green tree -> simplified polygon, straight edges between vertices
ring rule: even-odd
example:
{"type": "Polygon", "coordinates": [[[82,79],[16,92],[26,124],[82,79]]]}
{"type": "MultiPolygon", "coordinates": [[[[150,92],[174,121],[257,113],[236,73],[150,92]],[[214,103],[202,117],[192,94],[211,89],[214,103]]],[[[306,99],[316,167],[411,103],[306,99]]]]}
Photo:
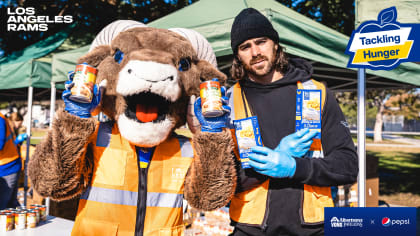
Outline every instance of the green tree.
{"type": "MultiPolygon", "coordinates": [[[[357,93],[355,92],[336,92],[335,95],[343,112],[345,116],[347,121],[351,128],[356,128],[357,122],[357,107],[358,103],[357,98],[357,93]]],[[[371,105],[373,104],[372,99],[367,99],[366,116],[366,127],[368,128],[372,128],[374,127],[377,111],[377,107],[371,105]]]]}
{"type": "Polygon", "coordinates": [[[404,115],[405,119],[411,120],[415,119],[419,119],[420,103],[420,93],[418,93],[414,90],[404,91],[406,90],[397,90],[401,91],[389,97],[385,103],[386,109],[384,113],[388,115],[404,115]]]}
{"type": "MultiPolygon", "coordinates": [[[[374,120],[374,142],[382,142],[383,115],[387,114],[396,115],[404,115],[406,119],[417,119],[419,115],[420,105],[420,96],[414,89],[406,90],[401,89],[397,90],[375,90],[367,90],[366,101],[367,106],[366,113],[366,121],[374,120]],[[399,107],[398,111],[390,107],[399,107]]],[[[357,92],[344,92],[335,94],[345,115],[350,125],[355,125],[357,122],[357,92]]],[[[366,127],[369,127],[368,123],[366,127]]]]}
{"type": "Polygon", "coordinates": [[[34,43],[58,32],[64,29],[67,24],[48,24],[48,31],[6,31],[7,17],[7,7],[13,11],[18,7],[35,7],[35,16],[47,16],[51,17],[68,15],[73,16],[73,20],[77,23],[77,28],[74,29],[68,40],[69,44],[81,46],[89,44],[100,30],[108,24],[117,19],[131,19],[147,23],[166,15],[174,11],[197,1],[198,0],[53,0],[11,0],[7,1],[0,1],[0,11],[3,30],[0,31],[0,48],[5,57],[12,52],[20,50],[34,43]]]}
{"type": "Polygon", "coordinates": [[[342,0],[277,0],[279,2],[296,11],[329,27],[349,36],[350,36],[354,28],[355,16],[355,12],[354,1],[342,0]]]}

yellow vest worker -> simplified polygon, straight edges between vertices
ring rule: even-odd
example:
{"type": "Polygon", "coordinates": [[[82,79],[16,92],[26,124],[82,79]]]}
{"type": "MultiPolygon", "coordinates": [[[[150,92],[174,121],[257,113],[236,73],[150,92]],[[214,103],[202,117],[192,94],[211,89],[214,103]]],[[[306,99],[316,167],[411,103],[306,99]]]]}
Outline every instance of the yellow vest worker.
{"type": "Polygon", "coordinates": [[[6,127],[5,128],[5,137],[6,137],[3,149],[0,150],[0,165],[4,165],[14,161],[19,158],[19,155],[18,150],[15,144],[14,143],[15,137],[13,133],[9,123],[7,121],[6,117],[2,114],[0,112],[0,118],[2,118],[5,122],[6,127]]]}
{"type": "Polygon", "coordinates": [[[182,211],[184,182],[187,171],[193,159],[193,149],[188,139],[184,137],[171,137],[153,149],[142,149],[131,144],[120,135],[117,125],[111,122],[99,123],[99,127],[91,139],[90,143],[93,147],[94,167],[91,184],[82,195],[72,235],[132,235],[135,231],[140,235],[150,236],[157,235],[183,235],[183,216],[182,211]]]}
{"type": "MultiPolygon", "coordinates": [[[[264,228],[266,223],[268,211],[267,201],[270,196],[270,178],[260,183],[244,183],[254,187],[246,191],[238,193],[232,199],[230,207],[230,216],[233,221],[244,224],[258,226],[264,228]]],[[[334,207],[331,195],[331,191],[330,187],[321,187],[308,185],[304,184],[303,201],[301,208],[301,219],[304,224],[322,223],[324,219],[324,207],[334,207]]],[[[244,95],[241,90],[240,84],[236,83],[230,90],[229,104],[232,109],[231,114],[231,121],[245,118],[251,116],[249,105],[244,95]]],[[[298,83],[298,89],[322,89],[322,104],[325,105],[325,87],[323,84],[313,80],[309,80],[302,84],[298,83]]],[[[233,128],[232,131],[232,136],[235,140],[235,155],[239,158],[238,148],[233,128]]],[[[322,151],[318,153],[311,150],[309,154],[316,155],[318,159],[323,157],[322,151]]]]}
{"type": "Polygon", "coordinates": [[[16,139],[12,127],[13,123],[9,123],[10,120],[0,113],[0,210],[8,208],[14,208],[20,205],[17,199],[18,183],[20,171],[22,167],[22,163],[20,158],[20,154],[18,148],[19,143],[25,139],[23,138],[16,139]]]}

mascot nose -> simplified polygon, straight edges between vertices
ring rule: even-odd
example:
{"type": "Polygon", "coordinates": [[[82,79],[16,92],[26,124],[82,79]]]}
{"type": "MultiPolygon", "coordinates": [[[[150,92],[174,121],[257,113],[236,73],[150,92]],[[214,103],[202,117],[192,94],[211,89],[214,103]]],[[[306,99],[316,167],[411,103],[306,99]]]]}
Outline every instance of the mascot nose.
{"type": "Polygon", "coordinates": [[[133,69],[128,69],[127,73],[128,72],[130,75],[132,71],[132,70],[133,69]]]}

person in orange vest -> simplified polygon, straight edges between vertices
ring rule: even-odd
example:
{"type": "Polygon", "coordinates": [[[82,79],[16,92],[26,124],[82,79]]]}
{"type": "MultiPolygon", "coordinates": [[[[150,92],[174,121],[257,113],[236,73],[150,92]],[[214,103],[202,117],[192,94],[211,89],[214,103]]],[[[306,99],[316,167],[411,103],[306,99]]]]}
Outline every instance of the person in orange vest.
{"type": "MultiPolygon", "coordinates": [[[[13,121],[9,121],[1,112],[0,114],[0,193],[0,210],[7,208],[13,208],[19,205],[17,198],[18,181],[22,164],[18,147],[27,137],[27,134],[21,134],[16,137],[14,130],[16,128],[20,128],[21,122],[15,125],[13,121]],[[13,128],[11,125],[13,122],[13,128]]],[[[13,115],[13,117],[21,118],[21,116],[13,115]]]]}
{"type": "MultiPolygon", "coordinates": [[[[231,45],[234,57],[230,75],[238,82],[228,90],[226,98],[231,109],[230,118],[227,122],[221,118],[206,118],[201,114],[200,99],[196,100],[194,108],[195,115],[202,127],[206,127],[207,132],[218,132],[220,127],[231,127],[233,140],[236,131],[232,121],[256,116],[259,124],[263,146],[253,146],[248,157],[249,168],[241,168],[238,175],[240,180],[230,204],[230,217],[235,228],[231,235],[236,236],[250,235],[254,236],[267,235],[273,236],[290,235],[323,235],[324,207],[333,207],[331,187],[355,182],[358,174],[358,164],[356,151],[344,116],[331,91],[323,84],[312,79],[312,66],[303,59],[288,59],[283,48],[279,43],[279,35],[265,16],[253,8],[243,9],[236,17],[231,28],[231,45]],[[321,90],[321,134],[317,131],[311,131],[307,128],[296,131],[297,89],[314,89],[321,90]],[[317,141],[316,136],[321,136],[317,141]]],[[[233,152],[238,155],[238,143],[233,152]]]]}
{"type": "Polygon", "coordinates": [[[23,122],[23,117],[17,112],[13,112],[8,119],[10,123],[12,130],[17,138],[16,142],[15,142],[18,148],[19,154],[20,154],[21,145],[23,142],[23,141],[27,139],[27,134],[24,132],[26,131],[25,127],[22,126],[23,122]]]}

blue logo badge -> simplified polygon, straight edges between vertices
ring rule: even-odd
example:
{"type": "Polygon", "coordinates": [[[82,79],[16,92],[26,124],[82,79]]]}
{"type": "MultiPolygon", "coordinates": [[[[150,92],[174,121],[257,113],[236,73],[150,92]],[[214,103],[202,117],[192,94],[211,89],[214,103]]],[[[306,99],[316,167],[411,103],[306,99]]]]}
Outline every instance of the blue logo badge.
{"type": "Polygon", "coordinates": [[[412,236],[416,236],[416,208],[412,207],[329,207],[325,209],[325,220],[324,226],[325,236],[355,236],[371,236],[375,235],[386,236],[393,236],[397,235],[412,236]]]}
{"type": "Polygon", "coordinates": [[[382,225],[386,227],[390,226],[391,224],[391,219],[389,217],[386,217],[382,218],[382,225]]]}
{"type": "Polygon", "coordinates": [[[350,55],[348,67],[357,68],[366,68],[374,70],[390,70],[396,67],[402,62],[415,61],[420,61],[420,56],[415,54],[420,54],[420,46],[415,45],[416,39],[420,42],[420,24],[401,24],[396,21],[397,17],[397,11],[395,7],[391,7],[383,10],[379,13],[377,21],[367,21],[363,23],[353,32],[346,49],[346,54],[350,55]]]}

